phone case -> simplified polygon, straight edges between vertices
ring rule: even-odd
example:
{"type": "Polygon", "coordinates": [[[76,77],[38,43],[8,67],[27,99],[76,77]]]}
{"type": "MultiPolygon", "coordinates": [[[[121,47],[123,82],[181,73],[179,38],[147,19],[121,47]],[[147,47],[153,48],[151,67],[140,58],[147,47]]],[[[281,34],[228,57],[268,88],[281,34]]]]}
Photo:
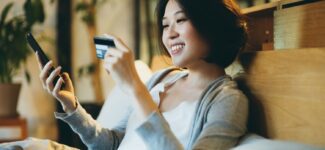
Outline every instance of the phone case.
{"type": "MultiPolygon", "coordinates": [[[[28,43],[33,50],[38,53],[42,66],[43,67],[45,66],[48,61],[49,63],[49,60],[45,53],[44,52],[35,39],[31,33],[27,33],[26,38],[28,42],[28,43]]],[[[55,85],[59,79],[60,77],[60,75],[54,78],[53,84],[55,85]]],[[[54,71],[56,69],[52,66],[49,71],[50,72],[54,71]]],[[[61,87],[64,87],[65,86],[64,82],[61,87]]]]}

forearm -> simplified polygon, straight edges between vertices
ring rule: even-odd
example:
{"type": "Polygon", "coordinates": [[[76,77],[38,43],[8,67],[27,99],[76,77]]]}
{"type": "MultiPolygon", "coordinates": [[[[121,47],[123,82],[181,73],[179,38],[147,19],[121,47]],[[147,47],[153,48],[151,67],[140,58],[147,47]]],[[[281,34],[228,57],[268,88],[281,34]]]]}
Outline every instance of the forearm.
{"type": "Polygon", "coordinates": [[[139,135],[144,141],[149,149],[160,150],[184,150],[183,146],[179,141],[171,130],[168,124],[161,114],[158,112],[154,112],[149,115],[149,116],[145,122],[139,126],[136,130],[139,135]]]}
{"type": "Polygon", "coordinates": [[[60,119],[67,123],[72,129],[75,132],[79,135],[82,140],[87,146],[90,149],[98,149],[117,148],[123,136],[124,132],[125,131],[111,131],[107,129],[101,127],[83,108],[82,108],[79,103],[75,111],[69,114],[65,113],[55,113],[56,118],[60,119]]]}
{"type": "Polygon", "coordinates": [[[145,121],[149,116],[151,114],[154,112],[159,112],[157,104],[153,101],[152,97],[149,92],[145,85],[140,81],[141,82],[138,82],[133,85],[132,90],[128,91],[131,93],[129,94],[132,98],[131,102],[134,110],[141,119],[142,117],[142,121],[145,121]]]}
{"type": "Polygon", "coordinates": [[[133,107],[139,117],[142,123],[136,130],[138,134],[144,141],[149,149],[162,150],[162,149],[179,150],[183,149],[183,147],[170,128],[168,123],[165,119],[161,114],[156,103],[153,100],[151,95],[147,89],[143,84],[136,84],[133,88],[132,94],[133,100],[132,98],[133,107]]]}

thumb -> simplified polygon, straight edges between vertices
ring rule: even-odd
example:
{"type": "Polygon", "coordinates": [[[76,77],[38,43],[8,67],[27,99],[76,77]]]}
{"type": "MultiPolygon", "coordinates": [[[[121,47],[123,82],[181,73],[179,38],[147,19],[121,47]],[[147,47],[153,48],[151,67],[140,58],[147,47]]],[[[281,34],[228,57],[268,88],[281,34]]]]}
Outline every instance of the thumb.
{"type": "Polygon", "coordinates": [[[73,92],[74,92],[73,89],[74,91],[73,86],[73,85],[68,73],[64,72],[62,75],[62,77],[65,83],[65,88],[70,91],[73,92]]]}

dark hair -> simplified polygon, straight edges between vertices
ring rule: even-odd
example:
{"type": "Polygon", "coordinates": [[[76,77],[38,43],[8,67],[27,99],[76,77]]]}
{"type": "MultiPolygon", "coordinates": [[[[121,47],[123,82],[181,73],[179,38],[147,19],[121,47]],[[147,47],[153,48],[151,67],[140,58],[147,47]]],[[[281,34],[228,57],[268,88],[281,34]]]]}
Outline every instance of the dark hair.
{"type": "MultiPolygon", "coordinates": [[[[197,31],[204,39],[209,44],[210,48],[209,54],[205,60],[210,63],[214,63],[221,67],[225,68],[231,64],[236,58],[239,53],[245,46],[247,38],[247,33],[246,22],[243,16],[240,12],[238,5],[232,0],[174,0],[178,3],[197,31]]],[[[157,5],[156,10],[158,29],[158,34],[159,44],[161,48],[162,53],[170,56],[168,52],[162,42],[162,36],[163,30],[162,21],[165,11],[166,6],[169,0],[159,0],[157,5]]]]}

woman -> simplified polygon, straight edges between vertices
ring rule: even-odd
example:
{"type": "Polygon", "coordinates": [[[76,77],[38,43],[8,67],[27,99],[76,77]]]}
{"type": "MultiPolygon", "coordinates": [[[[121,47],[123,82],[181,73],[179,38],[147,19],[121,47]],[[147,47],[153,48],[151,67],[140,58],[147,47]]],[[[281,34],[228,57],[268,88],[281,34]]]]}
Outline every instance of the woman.
{"type": "Polygon", "coordinates": [[[116,48],[110,48],[105,57],[105,69],[109,72],[116,83],[129,96],[132,107],[129,114],[122,120],[118,126],[112,129],[103,128],[85,112],[76,99],[71,81],[67,73],[64,73],[55,85],[51,82],[60,72],[60,66],[52,72],[48,72],[53,63],[46,64],[42,70],[40,76],[44,88],[62,103],[65,113],[56,113],[56,117],[68,123],[90,149],[148,149],[152,150],[195,149],[228,149],[235,146],[240,138],[246,131],[247,110],[248,105],[246,97],[237,89],[236,84],[230,77],[226,75],[224,69],[232,63],[240,50],[244,46],[246,34],[245,26],[237,7],[232,0],[160,0],[157,7],[157,17],[161,44],[166,52],[171,56],[173,63],[177,68],[166,69],[155,74],[148,83],[147,87],[141,82],[135,69],[132,51],[118,38],[114,38],[116,48]],[[66,85],[62,90],[61,86],[64,81],[66,85]]]}

